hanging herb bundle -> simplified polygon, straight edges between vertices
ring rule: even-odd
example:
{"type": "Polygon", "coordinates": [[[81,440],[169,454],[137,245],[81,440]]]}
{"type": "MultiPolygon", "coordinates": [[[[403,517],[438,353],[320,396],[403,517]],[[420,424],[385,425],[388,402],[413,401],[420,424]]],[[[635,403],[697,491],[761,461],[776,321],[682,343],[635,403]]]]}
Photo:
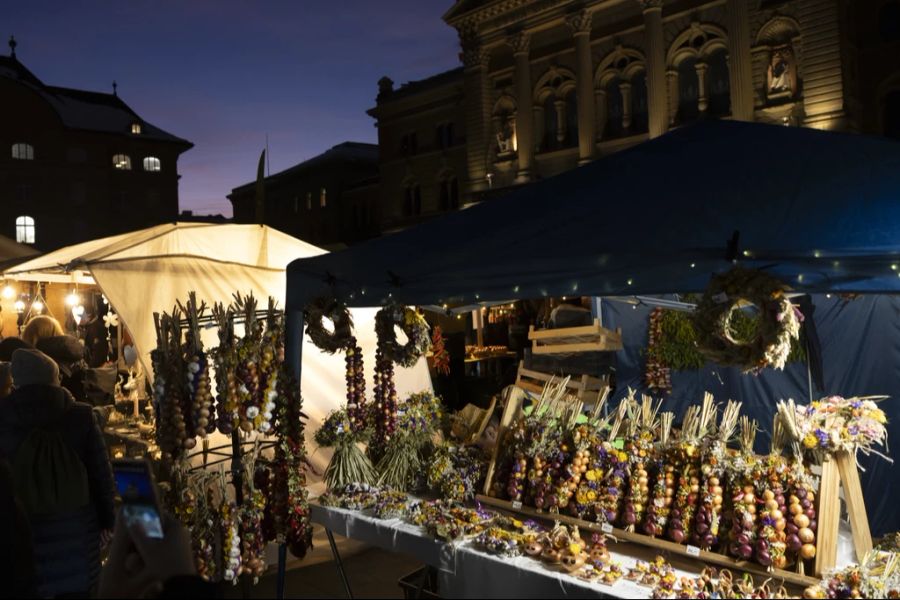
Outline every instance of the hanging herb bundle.
{"type": "Polygon", "coordinates": [[[370,460],[357,444],[366,440],[362,436],[353,432],[345,410],[331,411],[315,435],[315,442],[322,447],[330,447],[334,449],[333,455],[325,471],[324,478],[329,490],[343,488],[348,484],[357,483],[374,484],[377,479],[375,470],[370,460]]]}
{"type": "Polygon", "coordinates": [[[445,346],[445,339],[441,327],[436,325],[433,329],[432,336],[432,352],[434,369],[439,374],[446,376],[450,374],[450,356],[445,346]]]}
{"type": "Polygon", "coordinates": [[[791,438],[792,462],[789,468],[789,484],[788,509],[785,515],[787,521],[785,529],[787,549],[789,558],[812,559],[816,554],[816,528],[815,489],[810,475],[803,462],[802,435],[799,430],[798,411],[792,400],[778,404],[778,411],[786,431],[791,438]]]}
{"type": "Polygon", "coordinates": [[[543,389],[540,397],[526,420],[527,440],[518,457],[523,473],[527,473],[525,493],[525,502],[539,509],[551,509],[557,505],[558,500],[553,492],[553,484],[563,463],[568,449],[563,449],[561,420],[557,418],[569,379],[567,378],[559,382],[552,378],[543,389]]]}
{"type": "Polygon", "coordinates": [[[234,325],[234,313],[231,307],[226,307],[220,302],[213,305],[212,313],[217,326],[218,346],[211,350],[214,365],[217,395],[216,410],[216,425],[219,431],[229,436],[238,420],[238,410],[239,402],[236,373],[238,361],[235,344],[234,325]]]}
{"type": "Polygon", "coordinates": [[[368,449],[369,456],[374,463],[380,460],[384,453],[387,445],[396,430],[397,395],[394,378],[393,362],[387,355],[380,337],[376,350],[374,375],[372,419],[373,433],[368,449]]]}
{"type": "Polygon", "coordinates": [[[254,484],[255,456],[246,461],[247,471],[244,478],[243,502],[240,508],[241,560],[243,567],[243,573],[253,577],[253,584],[258,583],[259,578],[265,573],[266,565],[265,558],[266,542],[262,526],[263,516],[267,509],[265,496],[262,490],[257,489],[254,484]]]}
{"type": "Polygon", "coordinates": [[[587,425],[578,425],[577,421],[581,413],[583,403],[578,400],[574,400],[566,406],[560,421],[565,437],[562,450],[566,453],[567,458],[560,468],[555,480],[554,498],[558,508],[563,509],[568,506],[577,489],[583,475],[587,470],[589,459],[589,430],[587,425]]]}
{"type": "Polygon", "coordinates": [[[696,515],[696,522],[691,541],[705,551],[718,544],[724,498],[725,468],[727,461],[727,445],[734,433],[739,415],[741,403],[729,401],[723,411],[717,434],[708,436],[706,447],[704,448],[701,468],[702,482],[700,490],[700,500],[696,515]]]}
{"type": "Polygon", "coordinates": [[[786,564],[786,520],[784,516],[786,505],[782,483],[787,470],[786,462],[781,454],[784,440],[784,430],[780,418],[776,414],[773,424],[770,454],[759,463],[756,480],[757,498],[757,536],[755,558],[758,563],[766,567],[782,569],[786,564]]]}
{"type": "MultiPolygon", "coordinates": [[[[639,406],[635,400],[628,407],[634,412],[629,415],[629,425],[625,448],[629,458],[629,483],[621,521],[627,531],[634,531],[636,526],[642,523],[647,510],[649,499],[649,465],[653,452],[655,433],[658,428],[658,412],[662,402],[654,403],[651,397],[644,395],[639,406]]],[[[633,392],[629,391],[629,396],[633,398],[633,392]]]]}
{"type": "Polygon", "coordinates": [[[700,408],[696,406],[690,406],[686,412],[680,433],[678,442],[672,454],[677,476],[677,484],[667,531],[669,539],[677,543],[682,543],[687,540],[687,535],[693,522],[693,516],[696,500],[699,493],[699,462],[698,441],[701,436],[700,408]]]}
{"type": "Polygon", "coordinates": [[[603,442],[601,452],[601,459],[604,465],[605,473],[594,509],[597,522],[613,524],[617,522],[624,499],[628,467],[628,456],[622,449],[622,442],[618,438],[623,428],[627,412],[627,403],[623,401],[618,408],[607,439],[603,442]]]}
{"type": "Polygon", "coordinates": [[[664,338],[663,323],[665,312],[663,308],[656,308],[650,312],[649,320],[647,354],[644,377],[645,383],[650,390],[660,394],[668,394],[672,392],[671,369],[666,361],[661,348],[664,338]]]}
{"type": "Polygon", "coordinates": [[[670,445],[671,428],[674,420],[674,413],[670,412],[660,414],[659,437],[658,442],[654,445],[651,462],[655,476],[647,507],[647,513],[643,528],[644,533],[652,537],[663,535],[667,526],[675,491],[675,465],[668,458],[672,452],[670,445]]]}
{"type": "Polygon", "coordinates": [[[740,420],[741,431],[740,438],[740,451],[730,464],[731,476],[730,495],[733,503],[728,552],[731,556],[743,560],[748,560],[752,557],[756,536],[756,492],[753,474],[756,469],[757,458],[753,448],[758,427],[756,422],[743,415],[740,420]]]}
{"type": "Polygon", "coordinates": [[[366,429],[365,378],[363,352],[355,337],[351,336],[346,349],[346,358],[347,412],[352,431],[358,433],[366,429]]]}
{"type": "Polygon", "coordinates": [[[188,326],[183,347],[183,364],[185,368],[185,383],[193,420],[196,426],[192,434],[204,438],[215,430],[215,419],[212,413],[214,409],[208,358],[203,348],[199,322],[205,312],[207,307],[205,302],[197,303],[196,292],[190,291],[186,305],[178,304],[179,308],[188,322],[188,326]]]}
{"type": "Polygon", "coordinates": [[[424,450],[432,441],[441,428],[444,412],[439,398],[427,391],[410,395],[399,407],[397,421],[397,433],[387,444],[384,454],[376,467],[378,474],[378,486],[385,486],[401,491],[408,491],[413,489],[417,480],[424,470],[424,450]]]}
{"type": "Polygon", "coordinates": [[[154,379],[154,400],[157,419],[157,442],[163,452],[174,459],[179,458],[185,449],[192,449],[197,444],[192,434],[195,430],[192,420],[192,401],[185,392],[183,359],[181,345],[180,313],[176,306],[171,315],[154,313],[157,338],[157,349],[152,353],[155,372],[154,379]]]}
{"type": "Polygon", "coordinates": [[[573,499],[569,504],[569,514],[584,519],[593,516],[594,508],[600,493],[600,488],[603,482],[604,466],[602,460],[602,448],[605,437],[605,431],[609,426],[609,417],[601,417],[607,398],[608,388],[604,388],[599,394],[593,411],[588,421],[586,437],[587,461],[586,468],[580,480],[573,499]]]}
{"type": "Polygon", "coordinates": [[[278,381],[284,359],[283,322],[280,311],[276,310],[275,298],[269,297],[264,331],[261,336],[259,371],[261,395],[258,401],[262,416],[257,424],[257,429],[260,433],[267,434],[272,432],[276,401],[279,397],[278,388],[278,381]]]}
{"type": "Polygon", "coordinates": [[[267,432],[270,426],[265,417],[260,365],[262,350],[262,341],[263,325],[257,317],[257,301],[252,292],[245,297],[235,293],[235,311],[244,317],[244,335],[236,342],[237,364],[236,373],[237,377],[238,413],[237,418],[241,430],[247,433],[255,431],[267,432]]]}

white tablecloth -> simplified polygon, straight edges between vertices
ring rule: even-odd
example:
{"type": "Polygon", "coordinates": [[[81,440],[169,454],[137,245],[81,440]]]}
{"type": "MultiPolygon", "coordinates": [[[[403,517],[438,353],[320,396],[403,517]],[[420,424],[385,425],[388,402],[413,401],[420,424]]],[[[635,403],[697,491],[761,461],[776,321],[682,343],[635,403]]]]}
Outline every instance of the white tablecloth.
{"type": "MultiPolygon", "coordinates": [[[[529,557],[501,558],[481,551],[469,541],[447,543],[430,538],[418,527],[398,519],[382,520],[361,512],[327,507],[311,504],[311,520],[337,534],[358,540],[390,551],[409,555],[426,564],[436,568],[439,574],[439,594],[445,598],[544,598],[548,597],[589,598],[605,597],[622,598],[650,598],[651,589],[623,579],[610,586],[600,583],[589,583],[547,566],[529,557]]],[[[625,568],[632,568],[638,559],[618,552],[610,542],[610,555],[625,568]]],[[[676,569],[678,575],[697,576],[688,570],[676,569]]],[[[644,561],[653,558],[645,552],[644,561]]]]}

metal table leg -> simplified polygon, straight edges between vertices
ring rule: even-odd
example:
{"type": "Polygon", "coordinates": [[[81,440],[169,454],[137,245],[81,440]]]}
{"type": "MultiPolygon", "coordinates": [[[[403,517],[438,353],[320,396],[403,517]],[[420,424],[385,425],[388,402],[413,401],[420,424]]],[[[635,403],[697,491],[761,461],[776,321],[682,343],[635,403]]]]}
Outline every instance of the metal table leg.
{"type": "Polygon", "coordinates": [[[353,599],[353,595],[351,589],[344,567],[331,530],[326,528],[325,529],[338,571],[344,587],[347,599],[353,599]]]}

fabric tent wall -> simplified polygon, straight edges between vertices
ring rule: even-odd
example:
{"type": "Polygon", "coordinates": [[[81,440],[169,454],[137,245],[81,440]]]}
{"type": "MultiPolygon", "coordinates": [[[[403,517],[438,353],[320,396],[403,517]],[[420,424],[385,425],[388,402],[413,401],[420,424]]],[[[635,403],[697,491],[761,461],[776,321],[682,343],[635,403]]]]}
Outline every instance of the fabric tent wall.
{"type": "MultiPolygon", "coordinates": [[[[824,393],[814,392],[814,398],[834,394],[848,396],[881,394],[891,396],[881,404],[888,416],[889,439],[900,440],[900,298],[883,295],[862,296],[849,302],[816,294],[813,298],[815,308],[814,319],[821,343],[825,385],[824,393]]],[[[664,410],[674,411],[679,419],[687,406],[699,402],[704,391],[710,391],[720,403],[732,398],[743,402],[742,412],[758,420],[765,431],[757,439],[757,451],[767,449],[776,400],[791,398],[806,404],[809,395],[806,364],[793,363],[783,371],[767,370],[758,376],[742,375],[739,370],[709,365],[697,371],[677,371],[672,373],[673,393],[664,400],[664,410]]],[[[648,319],[651,308],[604,300],[602,304],[603,326],[623,329],[624,350],[618,353],[617,398],[629,387],[647,392],[643,382],[644,352],[647,342],[648,319]]],[[[900,530],[900,513],[892,504],[900,494],[900,467],[874,456],[861,458],[863,488],[873,536],[900,530]]]]}
{"type": "MultiPolygon", "coordinates": [[[[95,264],[90,268],[95,280],[133,336],[146,372],[151,373],[149,353],[156,345],[153,312],[170,311],[176,299],[185,300],[190,291],[197,291],[198,301],[230,303],[234,292],[245,294],[252,291],[263,308],[269,295],[275,297],[283,307],[285,279],[284,270],[257,268],[189,257],[129,260],[95,264]]],[[[320,352],[305,335],[302,362],[302,392],[304,399],[304,411],[309,417],[306,433],[311,462],[318,471],[323,471],[331,454],[323,450],[318,452],[312,436],[325,417],[344,403],[346,392],[344,355],[338,354],[333,356],[320,352]]],[[[375,309],[353,309],[355,336],[363,349],[368,381],[372,380],[376,339],[374,328],[375,309]]],[[[411,369],[396,368],[397,391],[401,398],[410,393],[432,389],[426,361],[422,359],[411,369]]],[[[218,344],[215,328],[208,328],[202,334],[207,349],[218,344]]],[[[224,437],[211,441],[214,445],[228,441],[224,437]]]]}

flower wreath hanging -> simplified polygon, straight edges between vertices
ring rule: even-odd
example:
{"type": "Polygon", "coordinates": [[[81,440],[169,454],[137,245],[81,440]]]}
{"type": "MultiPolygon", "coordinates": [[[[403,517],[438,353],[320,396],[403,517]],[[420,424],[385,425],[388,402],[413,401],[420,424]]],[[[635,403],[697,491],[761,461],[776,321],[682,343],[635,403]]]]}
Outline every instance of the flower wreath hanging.
{"type": "Polygon", "coordinates": [[[327,297],[319,297],[307,306],[306,315],[307,325],[306,332],[317,347],[330,354],[348,348],[352,338],[352,318],[347,307],[336,299],[327,297]],[[324,318],[331,320],[334,327],[333,332],[326,329],[323,323],[324,318]]]}
{"type": "Polygon", "coordinates": [[[736,267],[726,273],[714,276],[698,304],[693,317],[699,351],[709,359],[719,364],[739,367],[745,372],[757,371],[769,366],[783,370],[791,350],[791,342],[798,339],[803,316],[785,295],[786,287],[781,281],[763,272],[736,267]],[[757,327],[748,339],[737,339],[731,322],[736,312],[749,304],[758,308],[757,327]]]}
{"type": "Polygon", "coordinates": [[[430,350],[432,342],[429,332],[429,326],[425,320],[415,309],[395,304],[391,304],[379,310],[375,317],[375,327],[379,345],[383,350],[386,358],[406,368],[414,366],[421,357],[430,350]],[[408,338],[408,342],[401,346],[397,340],[395,326],[400,328],[408,338]]]}

